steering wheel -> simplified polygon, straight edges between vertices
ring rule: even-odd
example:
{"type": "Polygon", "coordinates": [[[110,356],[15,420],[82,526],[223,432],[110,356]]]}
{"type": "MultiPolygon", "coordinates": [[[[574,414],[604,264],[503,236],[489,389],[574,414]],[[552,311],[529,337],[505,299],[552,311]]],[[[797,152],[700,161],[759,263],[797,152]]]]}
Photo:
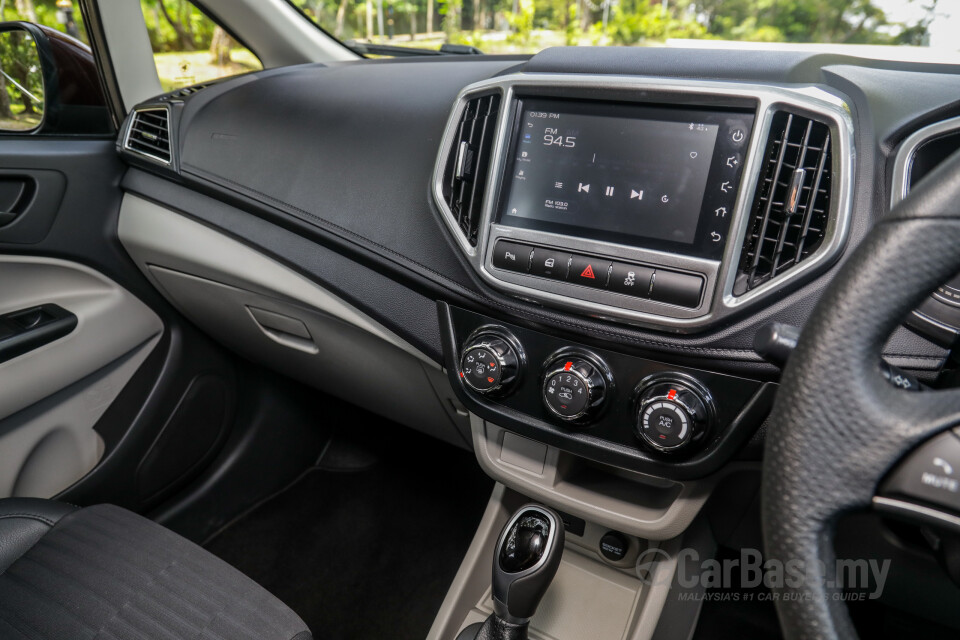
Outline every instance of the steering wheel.
{"type": "Polygon", "coordinates": [[[762,473],[762,523],[767,556],[780,562],[799,561],[807,578],[801,584],[773,589],[782,630],[787,640],[853,638],[857,637],[845,605],[833,583],[834,554],[831,540],[837,522],[845,513],[870,508],[881,479],[912,447],[960,423],[960,390],[912,392],[894,387],[881,376],[881,349],[895,328],[938,286],[960,272],[960,152],[934,171],[873,229],[840,270],[814,310],[785,369],[768,430],[762,473]]]}

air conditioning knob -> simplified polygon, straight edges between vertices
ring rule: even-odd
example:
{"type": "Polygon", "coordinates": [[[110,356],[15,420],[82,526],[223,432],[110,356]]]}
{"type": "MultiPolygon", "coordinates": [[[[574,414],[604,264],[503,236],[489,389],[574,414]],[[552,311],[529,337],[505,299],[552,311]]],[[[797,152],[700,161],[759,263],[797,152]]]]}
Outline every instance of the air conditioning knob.
{"type": "Polygon", "coordinates": [[[715,417],[715,408],[709,392],[697,382],[684,376],[658,376],[644,380],[637,392],[635,432],[640,440],[650,447],[662,452],[676,452],[702,440],[711,427],[715,417]]]}
{"type": "Polygon", "coordinates": [[[600,362],[582,355],[571,354],[553,359],[546,368],[542,389],[542,400],[547,409],[555,416],[562,420],[570,422],[585,422],[598,413],[605,401],[608,389],[608,381],[612,381],[610,374],[600,362]]]}
{"type": "Polygon", "coordinates": [[[507,393],[517,380],[521,369],[521,354],[519,346],[514,346],[513,341],[505,336],[494,333],[481,333],[470,338],[462,351],[460,362],[460,376],[468,387],[481,394],[492,395],[507,393]]]}

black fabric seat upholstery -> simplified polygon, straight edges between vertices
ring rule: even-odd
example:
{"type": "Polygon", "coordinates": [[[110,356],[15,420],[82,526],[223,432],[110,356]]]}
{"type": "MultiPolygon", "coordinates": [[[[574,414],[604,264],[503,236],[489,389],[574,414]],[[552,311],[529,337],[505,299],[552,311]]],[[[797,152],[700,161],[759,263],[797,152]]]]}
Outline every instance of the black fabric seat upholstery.
{"type": "Polygon", "coordinates": [[[294,612],[246,576],[193,543],[152,522],[116,506],[102,505],[82,509],[46,500],[0,499],[0,640],[311,640],[306,626],[294,612]]]}

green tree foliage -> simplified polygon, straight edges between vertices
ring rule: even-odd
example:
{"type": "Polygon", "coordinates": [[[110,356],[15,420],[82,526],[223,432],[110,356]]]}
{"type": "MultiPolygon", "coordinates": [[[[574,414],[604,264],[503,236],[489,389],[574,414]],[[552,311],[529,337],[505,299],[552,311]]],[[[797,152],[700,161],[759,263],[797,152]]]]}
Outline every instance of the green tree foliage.
{"type": "Polygon", "coordinates": [[[510,38],[511,42],[523,45],[530,42],[534,26],[534,22],[536,11],[534,0],[518,0],[516,13],[512,11],[506,13],[506,19],[511,28],[512,32],[510,38]]]}
{"type": "Polygon", "coordinates": [[[638,0],[630,7],[625,7],[624,3],[613,5],[606,33],[614,43],[625,45],[641,43],[646,40],[663,41],[669,38],[703,38],[706,32],[703,26],[687,15],[676,16],[668,10],[659,2],[653,3],[649,0],[638,0]]]}
{"type": "MultiPolygon", "coordinates": [[[[535,50],[547,44],[579,44],[583,41],[632,45],[655,43],[670,38],[704,38],[753,41],[864,44],[923,44],[938,0],[907,0],[927,9],[927,18],[913,24],[893,23],[873,0],[436,0],[447,41],[471,43],[487,51],[499,50],[498,42],[510,45],[512,50],[535,50]]],[[[289,0],[326,29],[341,37],[365,37],[364,28],[366,0],[289,0]],[[352,28],[342,16],[356,15],[356,28],[352,28]]],[[[382,0],[385,12],[393,5],[398,24],[395,32],[397,36],[422,32],[426,27],[429,0],[382,0]]]]}
{"type": "MultiPolygon", "coordinates": [[[[435,13],[433,29],[442,26],[447,41],[473,44],[486,51],[498,51],[502,43],[509,51],[534,50],[552,44],[608,43],[639,45],[654,43],[670,38],[706,38],[776,42],[806,42],[860,44],[923,44],[938,0],[908,0],[928,9],[927,18],[912,24],[896,24],[871,0],[380,0],[288,0],[326,30],[343,39],[379,38],[376,13],[381,6],[387,33],[408,41],[427,36],[428,16],[435,13]]],[[[230,40],[188,0],[140,0],[154,52],[209,52],[218,60],[229,62],[230,40]]],[[[55,0],[0,0],[0,15],[6,20],[27,19],[34,14],[37,22],[65,31],[55,0]]],[[[82,22],[79,9],[74,10],[75,21],[82,22]]],[[[80,23],[80,36],[86,37],[80,23]]]]}
{"type": "MultiPolygon", "coordinates": [[[[0,15],[3,21],[25,21],[32,22],[68,33],[67,25],[63,20],[64,14],[56,5],[56,0],[0,0],[0,15]]],[[[82,41],[87,42],[85,31],[80,10],[75,1],[71,16],[77,28],[76,33],[82,41]]]]}
{"type": "Polygon", "coordinates": [[[154,52],[187,51],[199,51],[211,49],[215,35],[216,25],[188,0],[140,0],[154,52]]]}
{"type": "Polygon", "coordinates": [[[871,0],[678,0],[677,9],[697,16],[711,36],[725,39],[742,40],[858,44],[922,44],[938,0],[929,0],[926,5],[928,17],[917,24],[907,25],[891,22],[883,11],[871,0]]]}

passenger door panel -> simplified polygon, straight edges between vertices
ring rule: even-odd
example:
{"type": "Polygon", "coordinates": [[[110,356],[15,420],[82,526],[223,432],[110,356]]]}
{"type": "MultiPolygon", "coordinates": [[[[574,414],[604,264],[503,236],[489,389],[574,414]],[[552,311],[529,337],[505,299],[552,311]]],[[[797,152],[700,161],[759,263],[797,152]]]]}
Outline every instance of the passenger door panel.
{"type": "Polygon", "coordinates": [[[0,316],[21,310],[53,304],[76,316],[76,326],[67,335],[0,363],[0,459],[0,497],[17,496],[51,497],[92,470],[104,448],[92,428],[158,341],[164,326],[158,316],[138,299],[96,271],[75,263],[45,257],[4,255],[0,257],[0,316]],[[100,372],[96,380],[84,380],[100,372]]]}
{"type": "Polygon", "coordinates": [[[27,244],[39,242],[44,238],[52,225],[65,191],[66,181],[64,174],[58,171],[43,169],[22,170],[18,169],[2,169],[0,173],[0,242],[27,244]]]}
{"type": "Polygon", "coordinates": [[[207,449],[187,455],[167,443],[170,417],[188,393],[195,407],[213,402],[231,407],[235,375],[235,362],[184,321],[144,278],[118,241],[117,228],[121,194],[119,185],[126,168],[117,155],[115,138],[22,136],[0,139],[0,316],[42,305],[56,305],[77,318],[72,331],[10,358],[0,358],[0,496],[58,496],[73,503],[113,502],[141,512],[158,503],[202,470],[201,463],[215,455],[232,414],[225,414],[225,424],[209,427],[220,436],[203,438],[207,449]],[[220,385],[191,386],[191,381],[201,374],[224,382],[220,385]],[[5,225],[3,212],[16,214],[5,225]]]}

